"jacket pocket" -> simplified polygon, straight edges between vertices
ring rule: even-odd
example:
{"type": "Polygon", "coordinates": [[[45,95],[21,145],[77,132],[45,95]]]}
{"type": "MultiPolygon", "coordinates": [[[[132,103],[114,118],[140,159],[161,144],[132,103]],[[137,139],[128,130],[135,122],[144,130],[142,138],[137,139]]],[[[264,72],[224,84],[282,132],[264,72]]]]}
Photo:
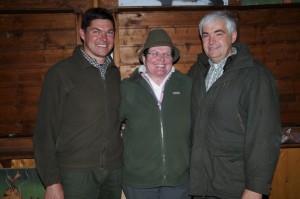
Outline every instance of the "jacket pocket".
{"type": "Polygon", "coordinates": [[[237,195],[241,195],[243,191],[245,186],[245,182],[244,163],[243,154],[235,154],[221,153],[215,155],[213,161],[212,181],[213,187],[216,191],[224,194],[237,195]]]}

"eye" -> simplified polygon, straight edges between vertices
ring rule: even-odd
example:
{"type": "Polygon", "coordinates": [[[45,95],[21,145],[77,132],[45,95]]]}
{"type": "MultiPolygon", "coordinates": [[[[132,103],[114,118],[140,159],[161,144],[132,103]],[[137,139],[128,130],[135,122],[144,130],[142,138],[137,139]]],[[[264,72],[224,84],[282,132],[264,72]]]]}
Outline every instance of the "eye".
{"type": "Polygon", "coordinates": [[[107,35],[112,36],[114,35],[114,30],[109,30],[111,31],[107,31],[107,35]]]}
{"type": "Polygon", "coordinates": [[[170,58],[172,56],[171,53],[165,53],[163,54],[166,58],[170,58]]]}
{"type": "Polygon", "coordinates": [[[154,51],[147,53],[153,57],[158,57],[159,55],[159,53],[154,51]]]}
{"type": "Polygon", "coordinates": [[[100,31],[98,30],[93,30],[92,33],[95,34],[100,34],[100,31]]]}
{"type": "Polygon", "coordinates": [[[172,54],[170,52],[162,53],[161,53],[154,51],[147,53],[148,54],[153,58],[157,58],[160,57],[158,58],[162,57],[166,59],[168,59],[172,58],[172,54]]]}

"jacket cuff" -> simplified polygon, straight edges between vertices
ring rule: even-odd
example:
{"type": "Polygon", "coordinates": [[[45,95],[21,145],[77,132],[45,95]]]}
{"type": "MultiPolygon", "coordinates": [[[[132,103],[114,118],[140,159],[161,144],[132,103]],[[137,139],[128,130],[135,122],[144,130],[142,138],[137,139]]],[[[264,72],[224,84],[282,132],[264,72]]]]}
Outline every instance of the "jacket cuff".
{"type": "Polygon", "coordinates": [[[265,195],[269,195],[270,193],[271,188],[271,184],[263,182],[259,182],[255,181],[257,182],[248,182],[247,181],[246,186],[245,188],[254,192],[260,193],[265,195]]]}
{"type": "Polygon", "coordinates": [[[59,170],[58,172],[51,171],[53,172],[48,171],[48,172],[38,168],[39,169],[37,169],[42,182],[45,188],[46,187],[47,187],[54,184],[61,183],[61,179],[59,170]]]}

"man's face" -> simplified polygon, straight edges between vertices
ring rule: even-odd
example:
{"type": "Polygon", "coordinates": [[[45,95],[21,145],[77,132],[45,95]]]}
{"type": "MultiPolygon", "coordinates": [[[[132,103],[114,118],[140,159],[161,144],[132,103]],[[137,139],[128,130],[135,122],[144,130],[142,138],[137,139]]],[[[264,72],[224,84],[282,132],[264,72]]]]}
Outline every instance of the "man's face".
{"type": "Polygon", "coordinates": [[[204,50],[206,54],[214,63],[218,63],[229,55],[231,51],[232,45],[235,41],[237,37],[237,32],[234,32],[230,35],[227,29],[223,20],[217,20],[214,23],[210,24],[204,25],[202,29],[202,41],[204,50]]]}
{"type": "Polygon", "coordinates": [[[143,57],[143,62],[147,69],[147,73],[153,81],[154,80],[164,80],[164,79],[171,70],[173,62],[173,60],[171,52],[171,47],[167,46],[159,46],[157,47],[151,47],[148,52],[148,55],[144,56],[143,57]]]}
{"type": "Polygon", "coordinates": [[[113,25],[111,21],[106,19],[94,19],[96,20],[92,20],[90,26],[87,27],[86,32],[82,29],[80,29],[80,36],[81,38],[84,42],[84,52],[86,53],[93,58],[97,60],[97,62],[101,64],[105,62],[105,58],[111,51],[114,45],[114,30],[113,25]]]}

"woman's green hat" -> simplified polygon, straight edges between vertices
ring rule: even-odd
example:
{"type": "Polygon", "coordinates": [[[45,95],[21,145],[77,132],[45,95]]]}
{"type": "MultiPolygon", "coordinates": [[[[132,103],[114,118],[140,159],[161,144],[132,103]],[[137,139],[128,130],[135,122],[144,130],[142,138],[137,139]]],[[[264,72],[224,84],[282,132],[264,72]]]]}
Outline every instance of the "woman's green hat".
{"type": "Polygon", "coordinates": [[[174,46],[169,36],[165,30],[161,29],[153,29],[155,30],[150,31],[148,35],[147,39],[142,50],[140,51],[139,55],[139,59],[142,64],[143,61],[142,56],[144,55],[144,51],[149,48],[159,46],[170,46],[174,51],[173,63],[177,61],[179,59],[180,55],[180,53],[177,47],[174,46]]]}

